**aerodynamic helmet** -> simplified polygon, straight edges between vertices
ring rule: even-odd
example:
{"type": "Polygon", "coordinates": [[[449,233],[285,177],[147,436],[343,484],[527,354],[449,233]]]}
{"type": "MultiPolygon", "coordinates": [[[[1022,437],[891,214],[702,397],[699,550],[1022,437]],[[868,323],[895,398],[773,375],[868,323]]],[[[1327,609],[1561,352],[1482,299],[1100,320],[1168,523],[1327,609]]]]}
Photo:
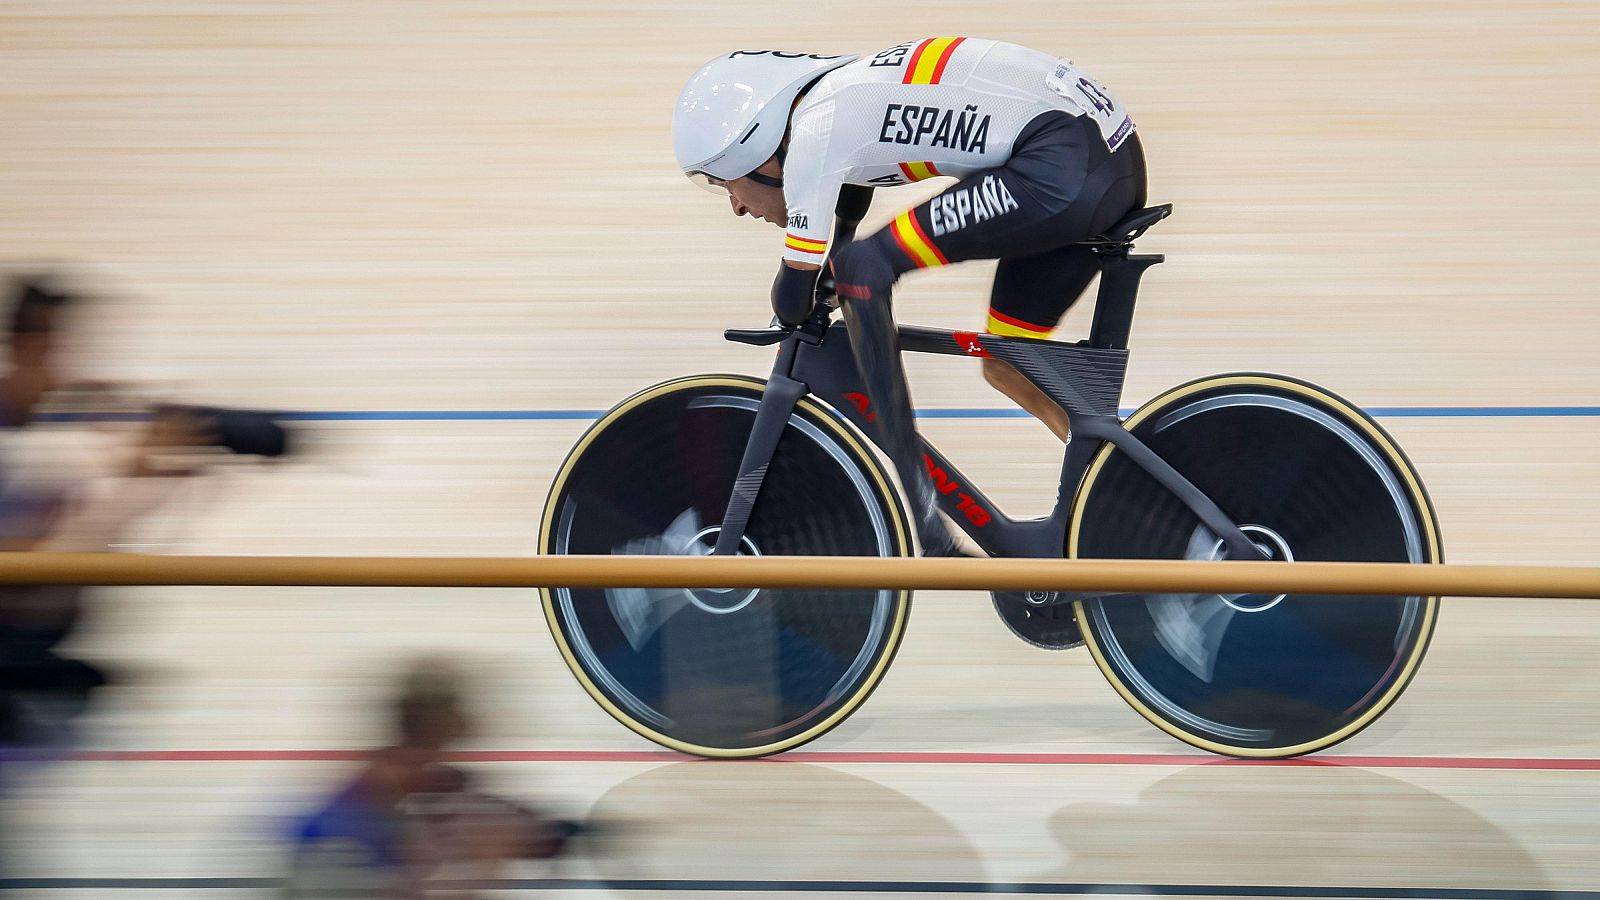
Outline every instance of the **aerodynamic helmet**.
{"type": "Polygon", "coordinates": [[[686,82],[674,110],[672,127],[675,155],[682,170],[691,177],[704,176],[723,182],[744,177],[770,158],[782,143],[793,102],[803,89],[826,73],[859,58],[854,55],[827,55],[771,50],[740,50],[709,60],[686,82]]]}

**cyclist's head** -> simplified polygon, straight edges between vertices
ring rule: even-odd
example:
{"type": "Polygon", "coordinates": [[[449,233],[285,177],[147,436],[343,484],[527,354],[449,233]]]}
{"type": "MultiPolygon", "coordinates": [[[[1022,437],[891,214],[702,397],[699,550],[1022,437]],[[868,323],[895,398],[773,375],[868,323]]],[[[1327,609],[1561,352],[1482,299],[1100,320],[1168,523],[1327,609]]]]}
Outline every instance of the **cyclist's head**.
{"type": "MultiPolygon", "coordinates": [[[[849,55],[833,56],[769,50],[740,51],[711,59],[691,77],[680,94],[673,114],[673,135],[676,158],[685,174],[705,186],[717,188],[749,175],[777,154],[787,131],[790,109],[798,94],[822,75],[857,58],[849,55]]],[[[754,179],[771,187],[777,178],[754,179]]]]}

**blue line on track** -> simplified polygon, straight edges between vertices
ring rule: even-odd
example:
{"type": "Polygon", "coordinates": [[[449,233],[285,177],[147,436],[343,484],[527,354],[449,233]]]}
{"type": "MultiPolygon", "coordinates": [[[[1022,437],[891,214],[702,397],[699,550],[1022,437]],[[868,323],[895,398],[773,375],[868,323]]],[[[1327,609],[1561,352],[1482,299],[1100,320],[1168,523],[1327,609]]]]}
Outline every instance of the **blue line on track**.
{"type": "Polygon", "coordinates": [[[373,410],[361,411],[293,412],[282,415],[283,419],[291,421],[496,421],[593,420],[602,415],[604,410],[373,410]]]}
{"type": "MultiPolygon", "coordinates": [[[[325,412],[298,412],[278,413],[278,418],[287,421],[543,421],[562,420],[589,421],[601,417],[606,410],[325,410],[325,412]]],[[[1600,415],[1600,407],[1368,407],[1365,412],[1377,418],[1593,418],[1600,415]]],[[[1017,408],[978,407],[917,409],[917,418],[1027,418],[1027,413],[1017,408]]],[[[48,421],[134,421],[144,419],[144,413],[54,413],[41,417],[48,421]]],[[[1121,415],[1131,415],[1131,408],[1126,408],[1121,415]]]]}
{"type": "MultiPolygon", "coordinates": [[[[1519,407],[1497,406],[1478,407],[1470,406],[1396,406],[1392,407],[1371,407],[1364,409],[1369,415],[1379,418],[1537,418],[1560,417],[1600,417],[1600,406],[1535,406],[1519,407]]],[[[918,410],[918,417],[925,418],[967,419],[972,418],[1027,418],[1029,414],[1018,408],[948,408],[918,410]]],[[[1124,408],[1120,412],[1125,416],[1133,414],[1134,408],[1124,408]]]]}
{"type": "MultiPolygon", "coordinates": [[[[1451,888],[1279,886],[1171,884],[1167,885],[962,882],[699,880],[681,879],[639,879],[597,880],[549,878],[543,879],[498,879],[439,886],[491,891],[594,890],[634,892],[799,893],[879,894],[884,893],[938,894],[1128,895],[1250,897],[1353,898],[1360,900],[1600,900],[1600,891],[1571,891],[1451,888]]],[[[227,878],[0,878],[0,890],[270,890],[281,886],[277,879],[241,877],[227,878]]]]}
{"type": "MultiPolygon", "coordinates": [[[[493,421],[592,420],[603,414],[603,410],[533,410],[396,410],[297,412],[286,414],[284,418],[297,421],[493,421]]],[[[1371,416],[1384,418],[1453,417],[1482,418],[1508,417],[1529,418],[1558,417],[1600,417],[1600,406],[1471,407],[1467,406],[1399,406],[1395,407],[1374,407],[1366,410],[1371,416]]],[[[932,419],[1027,418],[1029,414],[1019,408],[931,408],[918,410],[918,417],[932,419]]],[[[1132,414],[1133,408],[1121,410],[1123,415],[1132,414]]]]}
{"type": "MultiPolygon", "coordinates": [[[[350,410],[285,412],[277,415],[285,421],[325,422],[393,422],[508,421],[593,420],[604,414],[602,410],[527,409],[523,410],[350,410]]],[[[1600,417],[1600,406],[1395,406],[1366,408],[1367,413],[1378,418],[1553,418],[1600,417]]],[[[1019,408],[933,408],[918,410],[918,417],[932,419],[1028,418],[1028,414],[1019,408]]],[[[133,421],[145,418],[144,413],[109,413],[103,414],[57,413],[41,416],[45,421],[133,421]]],[[[1132,408],[1122,410],[1123,416],[1133,413],[1132,408]]]]}

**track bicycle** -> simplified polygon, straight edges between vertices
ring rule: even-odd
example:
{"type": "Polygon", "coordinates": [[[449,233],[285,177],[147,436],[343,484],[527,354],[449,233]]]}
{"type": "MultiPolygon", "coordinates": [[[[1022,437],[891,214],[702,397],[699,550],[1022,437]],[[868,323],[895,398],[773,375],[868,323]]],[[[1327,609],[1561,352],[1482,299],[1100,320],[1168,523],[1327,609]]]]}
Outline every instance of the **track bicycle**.
{"type": "MultiPolygon", "coordinates": [[[[1138,281],[1163,255],[1131,254],[1132,242],[1172,210],[1168,204],[1136,211],[1090,243],[1101,260],[1101,278],[1089,337],[1073,343],[899,325],[902,351],[1005,359],[1067,411],[1072,424],[1052,513],[1040,519],[1012,520],[926,439],[922,459],[943,512],[990,556],[1155,559],[1245,559],[1438,563],[1443,556],[1435,514],[1420,478],[1393,438],[1359,408],[1317,385],[1279,375],[1239,373],[1204,378],[1167,390],[1123,421],[1118,413],[1138,281]]],[[[603,415],[584,433],[559,470],[545,507],[539,549],[546,554],[913,555],[915,542],[902,491],[874,449],[881,430],[854,363],[847,330],[822,302],[803,326],[726,331],[728,340],[778,347],[771,376],[695,375],[644,388],[603,415]]],[[[1286,757],[1324,749],[1366,727],[1394,703],[1419,667],[1438,615],[1438,597],[1062,593],[994,594],[996,611],[1019,637],[1037,646],[1062,649],[1083,642],[1111,686],[1143,717],[1180,740],[1214,752],[1243,757],[1286,757]]],[[[560,653],[586,691],[614,718],[655,743],[702,757],[752,757],[781,752],[819,737],[858,709],[886,673],[906,629],[912,595],[907,590],[625,589],[544,589],[544,610],[560,653]]]]}

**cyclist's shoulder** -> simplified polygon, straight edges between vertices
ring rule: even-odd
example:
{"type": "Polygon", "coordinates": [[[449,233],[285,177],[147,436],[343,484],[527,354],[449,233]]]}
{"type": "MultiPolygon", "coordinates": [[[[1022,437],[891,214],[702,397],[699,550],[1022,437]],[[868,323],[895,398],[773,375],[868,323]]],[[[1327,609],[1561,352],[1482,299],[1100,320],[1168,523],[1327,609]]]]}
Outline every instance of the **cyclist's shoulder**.
{"type": "Polygon", "coordinates": [[[1055,62],[1055,57],[1018,45],[992,39],[964,36],[910,38],[870,54],[862,54],[849,63],[829,71],[808,87],[791,116],[794,138],[803,145],[810,140],[837,140],[841,134],[857,136],[864,141],[880,132],[889,113],[902,110],[907,103],[926,104],[928,87],[959,93],[944,97],[944,103],[975,102],[990,91],[990,83],[1033,82],[1055,62]],[[958,99],[964,90],[973,96],[965,100],[958,99]]]}
{"type": "Polygon", "coordinates": [[[959,84],[985,64],[1009,70],[1020,64],[1041,64],[1053,61],[1055,56],[1022,45],[986,38],[960,35],[913,38],[860,56],[848,64],[830,71],[808,90],[802,102],[802,106],[813,107],[854,101],[871,102],[881,97],[880,87],[886,85],[916,87],[942,83],[959,84]]]}
{"type": "Polygon", "coordinates": [[[903,73],[908,62],[936,63],[942,58],[958,54],[968,58],[980,57],[996,49],[1028,50],[1023,46],[994,39],[970,35],[938,35],[919,37],[897,43],[861,57],[854,65],[883,70],[899,70],[903,73]]]}

